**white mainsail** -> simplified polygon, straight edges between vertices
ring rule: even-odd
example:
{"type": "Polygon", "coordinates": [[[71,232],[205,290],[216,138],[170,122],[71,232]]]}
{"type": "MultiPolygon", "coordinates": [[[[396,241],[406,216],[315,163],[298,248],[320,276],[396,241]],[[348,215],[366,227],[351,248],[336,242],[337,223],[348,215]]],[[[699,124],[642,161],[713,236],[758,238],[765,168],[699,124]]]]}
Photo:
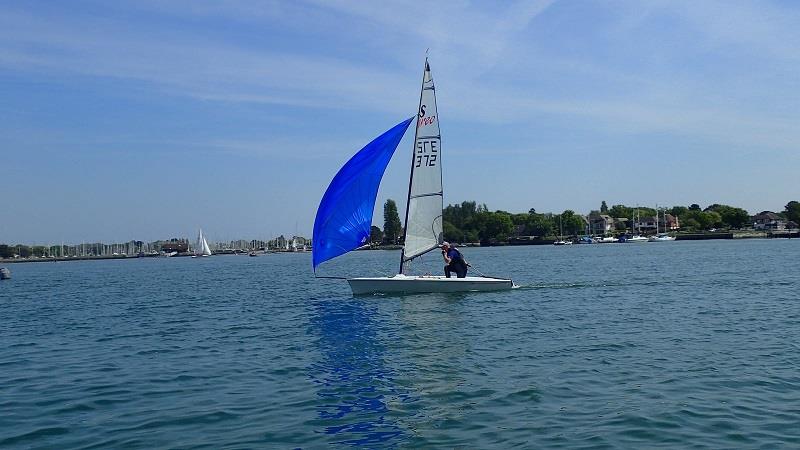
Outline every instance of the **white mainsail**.
{"type": "Polygon", "coordinates": [[[212,255],[210,248],[202,232],[202,229],[199,229],[197,240],[195,247],[195,255],[202,256],[208,256],[212,255]]]}
{"type": "Polygon", "coordinates": [[[402,262],[406,262],[437,247],[442,242],[443,228],[442,218],[443,206],[441,155],[441,141],[434,85],[429,66],[426,60],[417,120],[417,126],[413,154],[409,192],[406,215],[405,234],[402,262]]]}
{"type": "Polygon", "coordinates": [[[203,239],[203,256],[210,256],[213,254],[212,253],[208,244],[208,243],[204,236],[203,239]]]}

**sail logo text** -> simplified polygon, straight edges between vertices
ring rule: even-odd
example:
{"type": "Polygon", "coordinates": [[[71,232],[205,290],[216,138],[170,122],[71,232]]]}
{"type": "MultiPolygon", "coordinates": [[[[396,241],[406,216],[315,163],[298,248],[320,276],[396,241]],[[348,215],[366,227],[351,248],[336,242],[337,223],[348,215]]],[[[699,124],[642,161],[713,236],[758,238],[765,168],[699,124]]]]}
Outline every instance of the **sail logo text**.
{"type": "Polygon", "coordinates": [[[438,139],[419,139],[416,144],[415,167],[431,167],[436,166],[436,161],[438,157],[439,147],[439,143],[438,139]]]}
{"type": "Polygon", "coordinates": [[[418,127],[430,125],[435,121],[436,117],[437,116],[431,116],[427,117],[420,117],[418,120],[418,127]]]}

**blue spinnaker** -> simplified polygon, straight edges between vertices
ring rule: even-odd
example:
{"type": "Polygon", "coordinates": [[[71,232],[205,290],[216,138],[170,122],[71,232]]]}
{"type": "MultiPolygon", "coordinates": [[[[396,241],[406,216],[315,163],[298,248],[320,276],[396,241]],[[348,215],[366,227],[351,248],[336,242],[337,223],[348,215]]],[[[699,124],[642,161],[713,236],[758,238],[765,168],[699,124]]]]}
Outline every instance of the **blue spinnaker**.
{"type": "Polygon", "coordinates": [[[389,130],[368,144],[352,157],[339,171],[331,182],[320,203],[315,220],[313,234],[313,263],[314,271],[319,264],[369,243],[374,208],[380,182],[387,166],[403,135],[414,117],[412,117],[389,130]]]}

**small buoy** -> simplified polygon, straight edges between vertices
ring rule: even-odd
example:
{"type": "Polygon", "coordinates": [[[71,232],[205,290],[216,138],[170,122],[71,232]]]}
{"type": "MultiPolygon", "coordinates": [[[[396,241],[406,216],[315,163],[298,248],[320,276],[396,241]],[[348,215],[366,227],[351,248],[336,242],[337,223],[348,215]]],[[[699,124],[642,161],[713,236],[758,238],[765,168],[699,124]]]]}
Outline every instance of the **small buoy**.
{"type": "Polygon", "coordinates": [[[3,267],[1,268],[0,269],[0,280],[6,279],[10,279],[11,275],[11,273],[9,269],[3,267]]]}

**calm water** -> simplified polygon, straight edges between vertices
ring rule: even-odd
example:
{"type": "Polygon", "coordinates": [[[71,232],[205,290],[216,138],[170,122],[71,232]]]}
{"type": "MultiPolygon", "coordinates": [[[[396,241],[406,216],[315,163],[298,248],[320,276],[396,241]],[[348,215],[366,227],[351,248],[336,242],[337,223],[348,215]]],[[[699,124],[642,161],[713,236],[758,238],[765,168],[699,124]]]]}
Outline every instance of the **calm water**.
{"type": "MultiPolygon", "coordinates": [[[[583,246],[465,249],[466,258],[486,274],[508,274],[524,288],[502,293],[353,298],[345,282],[312,279],[309,254],[156,259],[11,265],[13,279],[0,284],[0,448],[331,448],[355,446],[387,448],[621,448],[800,448],[800,240],[750,240],[583,246]]],[[[325,275],[369,275],[396,270],[398,252],[358,252],[326,265],[325,275]]],[[[441,271],[437,257],[429,257],[427,271],[441,271]]]]}

